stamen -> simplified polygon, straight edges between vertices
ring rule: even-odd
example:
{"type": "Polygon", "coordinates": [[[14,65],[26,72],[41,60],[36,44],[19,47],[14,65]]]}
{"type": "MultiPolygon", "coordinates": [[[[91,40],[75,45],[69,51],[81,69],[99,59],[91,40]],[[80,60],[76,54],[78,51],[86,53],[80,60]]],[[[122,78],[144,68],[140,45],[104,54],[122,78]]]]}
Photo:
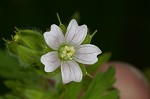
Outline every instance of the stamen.
{"type": "Polygon", "coordinates": [[[63,46],[65,47],[61,47],[60,50],[59,54],[61,55],[59,55],[60,57],[61,58],[65,60],[69,60],[67,59],[72,60],[73,58],[71,57],[73,57],[75,50],[73,46],[63,46]]]}

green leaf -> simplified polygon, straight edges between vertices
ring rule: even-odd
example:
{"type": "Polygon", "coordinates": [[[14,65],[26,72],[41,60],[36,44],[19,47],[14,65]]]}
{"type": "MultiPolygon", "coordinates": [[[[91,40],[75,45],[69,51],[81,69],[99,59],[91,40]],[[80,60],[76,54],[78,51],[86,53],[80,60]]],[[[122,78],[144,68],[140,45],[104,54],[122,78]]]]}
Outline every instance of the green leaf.
{"type": "Polygon", "coordinates": [[[4,99],[1,95],[0,98],[0,99],[4,99]]]}
{"type": "Polygon", "coordinates": [[[9,94],[6,95],[6,98],[2,98],[4,99],[22,99],[17,96],[9,94]]]}
{"type": "Polygon", "coordinates": [[[113,85],[115,81],[115,77],[114,79],[115,73],[115,69],[112,67],[111,67],[104,73],[98,73],[97,75],[93,80],[90,85],[87,91],[83,97],[82,99],[117,99],[119,96],[119,94],[117,90],[115,89],[113,89],[113,85]],[[110,98],[111,97],[113,98],[110,98]]]}
{"type": "Polygon", "coordinates": [[[17,87],[21,87],[22,85],[20,82],[16,80],[17,81],[10,80],[8,80],[4,82],[7,87],[11,89],[16,89],[17,87]]]}
{"type": "Polygon", "coordinates": [[[107,94],[102,96],[101,99],[119,99],[119,91],[117,90],[113,90],[107,93],[107,94]]]}
{"type": "Polygon", "coordinates": [[[91,66],[87,66],[86,70],[91,74],[96,72],[94,71],[97,71],[103,63],[107,62],[110,58],[111,57],[111,53],[109,52],[105,53],[104,53],[98,57],[98,62],[91,66]]]}
{"type": "Polygon", "coordinates": [[[9,78],[16,78],[16,79],[21,77],[22,75],[23,74],[19,72],[20,67],[18,61],[17,62],[16,58],[12,57],[8,54],[8,52],[0,50],[0,58],[1,56],[0,63],[0,77],[9,78]]]}
{"type": "Polygon", "coordinates": [[[27,98],[28,99],[42,99],[44,95],[44,93],[43,92],[38,90],[26,89],[24,93],[24,94],[27,98]]]}
{"type": "Polygon", "coordinates": [[[0,66],[0,77],[6,78],[9,79],[25,79],[29,77],[30,78],[40,77],[38,76],[39,74],[42,75],[46,76],[44,70],[43,72],[43,68],[41,65],[42,70],[38,69],[33,67],[25,68],[20,67],[18,60],[14,57],[12,57],[7,53],[9,52],[5,51],[0,50],[0,58],[1,56],[0,63],[1,63],[0,66]]]}
{"type": "Polygon", "coordinates": [[[71,82],[67,87],[63,95],[63,99],[78,99],[79,94],[81,90],[81,88],[82,82],[78,83],[74,82],[71,82]]]}
{"type": "MultiPolygon", "coordinates": [[[[15,65],[15,68],[17,64],[18,64],[16,59],[14,57],[10,57],[10,56],[7,51],[0,50],[0,59],[1,57],[0,62],[0,68],[9,68],[7,67],[14,68],[15,65]]],[[[0,70],[1,72],[1,69],[0,70]]]]}
{"type": "MultiPolygon", "coordinates": [[[[16,58],[12,57],[7,53],[5,51],[1,51],[0,49],[0,58],[1,56],[0,65],[0,77],[3,77],[5,79],[4,82],[6,87],[10,89],[9,93],[5,93],[5,95],[1,96],[5,98],[3,99],[54,99],[50,97],[52,97],[52,94],[50,94],[53,89],[51,89],[55,86],[52,86],[49,82],[50,77],[42,70],[39,69],[41,68],[34,67],[24,68],[20,67],[18,62],[17,62],[16,58]],[[24,97],[28,97],[29,98],[24,98],[24,97]]],[[[41,67],[43,68],[42,65],[41,67]]],[[[58,97],[57,99],[59,99],[58,97]]]]}

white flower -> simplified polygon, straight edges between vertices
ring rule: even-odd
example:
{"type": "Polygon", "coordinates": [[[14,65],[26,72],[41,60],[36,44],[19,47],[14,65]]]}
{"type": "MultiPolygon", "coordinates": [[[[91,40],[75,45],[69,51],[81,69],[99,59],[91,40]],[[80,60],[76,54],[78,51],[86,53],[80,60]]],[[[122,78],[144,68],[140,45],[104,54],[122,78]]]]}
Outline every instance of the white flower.
{"type": "Polygon", "coordinates": [[[87,26],[85,25],[78,26],[78,25],[75,19],[71,20],[67,28],[67,30],[65,36],[63,34],[61,28],[56,25],[55,24],[51,25],[51,29],[49,32],[45,32],[44,34],[44,38],[49,47],[53,49],[55,51],[49,52],[41,57],[41,61],[45,66],[45,71],[47,72],[51,72],[55,71],[60,65],[62,77],[63,83],[68,83],[71,81],[80,82],[82,79],[82,71],[80,68],[80,67],[77,62],[84,64],[93,64],[97,62],[98,60],[97,55],[101,53],[101,51],[97,46],[90,44],[86,44],[80,45],[84,40],[87,34],[87,26]]]}

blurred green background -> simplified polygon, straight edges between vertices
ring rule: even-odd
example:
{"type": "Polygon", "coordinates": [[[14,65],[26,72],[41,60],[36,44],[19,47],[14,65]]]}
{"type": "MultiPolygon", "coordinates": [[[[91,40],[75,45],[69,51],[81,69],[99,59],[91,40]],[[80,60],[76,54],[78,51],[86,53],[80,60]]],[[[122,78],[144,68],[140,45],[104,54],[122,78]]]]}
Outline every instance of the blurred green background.
{"type": "MultiPolygon", "coordinates": [[[[0,0],[0,38],[3,38],[7,39],[11,39],[10,35],[14,34],[14,27],[31,29],[36,28],[45,32],[47,28],[49,28],[51,24],[56,23],[54,24],[59,24],[56,15],[57,11],[60,16],[63,23],[67,23],[70,19],[70,18],[75,12],[79,12],[81,17],[79,25],[85,24],[89,27],[91,31],[98,30],[97,34],[93,37],[92,43],[100,47],[103,52],[112,52],[112,56],[111,60],[118,60],[128,62],[136,66],[141,69],[141,70],[147,66],[150,66],[149,56],[150,56],[150,14],[149,16],[150,10],[150,1],[146,0],[138,0],[140,1],[134,0],[0,0]]],[[[1,39],[0,40],[0,45],[1,49],[5,49],[5,42],[1,39]]]]}

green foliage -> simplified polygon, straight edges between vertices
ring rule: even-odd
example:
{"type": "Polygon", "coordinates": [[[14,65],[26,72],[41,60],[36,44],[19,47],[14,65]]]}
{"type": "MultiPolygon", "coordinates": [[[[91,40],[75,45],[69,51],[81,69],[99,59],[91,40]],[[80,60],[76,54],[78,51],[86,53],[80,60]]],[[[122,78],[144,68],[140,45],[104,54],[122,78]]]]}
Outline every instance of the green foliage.
{"type": "Polygon", "coordinates": [[[9,94],[8,94],[5,96],[6,97],[1,99],[23,99],[16,96],[9,94]]]}
{"type": "Polygon", "coordinates": [[[17,60],[9,56],[9,54],[1,50],[0,51],[0,58],[1,56],[0,63],[0,76],[6,78],[13,78],[17,76],[19,73],[19,75],[23,75],[17,70],[21,69],[17,66],[18,64],[17,60]],[[18,74],[16,74],[17,72],[18,74]]]}
{"type": "Polygon", "coordinates": [[[119,97],[118,92],[117,90],[111,88],[114,88],[112,87],[115,81],[114,74],[115,76],[115,69],[111,67],[112,68],[107,69],[109,70],[104,73],[98,73],[96,77],[94,78],[89,87],[83,98],[84,99],[117,99],[119,97]]]}
{"type": "MultiPolygon", "coordinates": [[[[30,67],[26,68],[21,68],[15,58],[9,56],[6,52],[2,51],[0,51],[0,57],[4,57],[0,60],[0,77],[6,78],[4,82],[6,86],[11,91],[0,97],[0,98],[5,99],[53,99],[55,96],[55,99],[117,99],[118,97],[118,91],[112,87],[115,81],[114,76],[115,72],[113,68],[111,68],[107,71],[104,73],[98,73],[96,77],[92,78],[90,78],[87,76],[84,77],[82,82],[78,83],[74,82],[64,85],[61,80],[60,75],[55,75],[52,77],[43,72],[43,68],[30,67]]],[[[101,56],[105,57],[100,63],[102,63],[106,61],[106,59],[106,55],[108,59],[109,54],[106,54],[101,56]]]]}
{"type": "Polygon", "coordinates": [[[42,98],[44,95],[44,93],[39,90],[37,90],[27,89],[26,91],[25,89],[24,95],[29,99],[42,99],[42,98]]]}
{"type": "MultiPolygon", "coordinates": [[[[48,83],[50,79],[44,72],[41,72],[44,70],[40,70],[40,68],[33,67],[27,68],[21,68],[18,63],[17,60],[12,57],[8,56],[8,54],[7,53],[0,50],[0,57],[4,57],[0,60],[0,77],[5,78],[5,80],[4,82],[7,88],[11,89],[11,92],[8,93],[3,96],[4,99],[43,99],[40,97],[42,97],[46,96],[47,98],[47,93],[53,93],[49,89],[52,85],[48,83]]],[[[51,95],[46,99],[50,99],[51,95]]]]}
{"type": "Polygon", "coordinates": [[[78,99],[78,97],[81,92],[82,83],[78,83],[72,82],[66,87],[64,94],[63,92],[63,99],[71,99],[69,98],[74,99],[78,99]]]}

